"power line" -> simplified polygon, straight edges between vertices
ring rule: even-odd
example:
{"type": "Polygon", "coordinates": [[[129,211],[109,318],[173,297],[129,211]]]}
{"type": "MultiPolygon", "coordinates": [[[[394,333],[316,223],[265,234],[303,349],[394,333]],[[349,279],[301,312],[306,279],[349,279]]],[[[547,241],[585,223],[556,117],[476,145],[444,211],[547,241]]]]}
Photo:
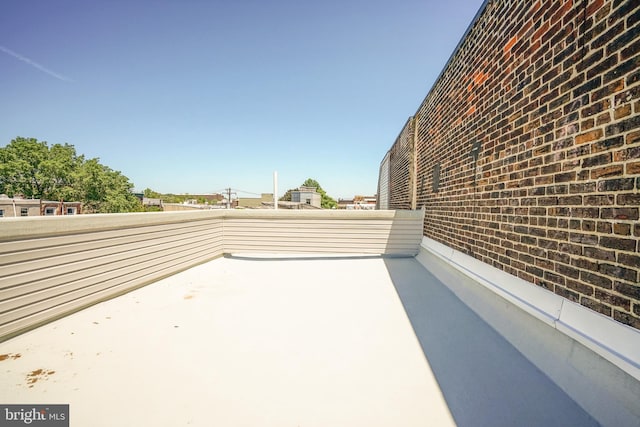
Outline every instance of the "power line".
{"type": "Polygon", "coordinates": [[[249,194],[254,195],[260,196],[263,194],[261,193],[257,193],[243,190],[237,189],[233,189],[237,192],[249,194]]]}
{"type": "MultiPolygon", "coordinates": [[[[231,188],[231,190],[237,193],[251,194],[252,195],[260,196],[264,193],[258,193],[244,190],[233,188],[231,188]]],[[[225,188],[217,191],[215,192],[219,194],[224,194],[228,192],[229,188],[225,188]]]]}

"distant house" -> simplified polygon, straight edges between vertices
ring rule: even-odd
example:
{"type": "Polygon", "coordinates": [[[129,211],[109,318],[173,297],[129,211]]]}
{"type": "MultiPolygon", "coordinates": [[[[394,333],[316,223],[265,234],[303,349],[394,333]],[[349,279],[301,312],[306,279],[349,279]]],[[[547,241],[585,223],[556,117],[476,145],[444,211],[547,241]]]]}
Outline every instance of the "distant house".
{"type": "Polygon", "coordinates": [[[16,197],[10,198],[3,194],[0,197],[0,217],[15,217],[36,216],[40,216],[40,199],[27,199],[20,197],[16,197]]]}
{"type": "Polygon", "coordinates": [[[80,214],[82,210],[82,206],[81,202],[47,201],[43,201],[39,199],[26,199],[22,197],[9,197],[5,195],[0,195],[0,218],[5,217],[47,216],[58,215],[73,215],[80,214]]]}
{"type": "Polygon", "coordinates": [[[338,199],[338,209],[355,210],[375,210],[377,201],[377,195],[371,196],[365,196],[357,195],[352,199],[338,199]]]}
{"type": "Polygon", "coordinates": [[[337,208],[340,209],[346,209],[354,204],[354,199],[345,199],[339,198],[337,204],[337,208]]]}
{"type": "Polygon", "coordinates": [[[238,200],[237,207],[244,208],[261,208],[268,207],[273,208],[273,193],[262,193],[260,198],[255,198],[239,197],[238,200]]]}
{"type": "Polygon", "coordinates": [[[143,197],[141,201],[144,207],[156,207],[161,208],[163,207],[163,203],[162,199],[158,198],[151,198],[143,197]]]}
{"type": "Polygon", "coordinates": [[[377,193],[376,195],[370,196],[360,196],[362,197],[361,204],[364,205],[370,206],[372,205],[375,207],[377,203],[377,198],[378,200],[377,193]]]}
{"type": "Polygon", "coordinates": [[[66,202],[62,201],[58,202],[54,201],[40,201],[40,215],[46,216],[61,215],[76,215],[82,213],[82,206],[81,202],[66,202]]]}
{"type": "Polygon", "coordinates": [[[313,206],[321,209],[321,195],[317,192],[315,187],[308,187],[302,186],[296,190],[291,190],[291,202],[305,204],[313,206]]]}

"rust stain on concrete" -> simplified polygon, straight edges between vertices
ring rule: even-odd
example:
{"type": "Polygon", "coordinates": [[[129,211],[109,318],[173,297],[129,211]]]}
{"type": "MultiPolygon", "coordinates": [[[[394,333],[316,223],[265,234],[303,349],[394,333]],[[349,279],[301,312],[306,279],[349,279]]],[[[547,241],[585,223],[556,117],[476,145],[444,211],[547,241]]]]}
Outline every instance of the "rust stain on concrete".
{"type": "Polygon", "coordinates": [[[13,360],[17,359],[21,357],[21,354],[19,353],[14,354],[10,353],[6,354],[4,354],[0,355],[0,361],[4,361],[8,359],[12,359],[13,360]]]}
{"type": "Polygon", "coordinates": [[[31,371],[26,377],[26,381],[31,389],[34,385],[34,384],[40,380],[45,380],[49,378],[49,376],[55,374],[55,370],[46,370],[41,368],[31,371]]]}

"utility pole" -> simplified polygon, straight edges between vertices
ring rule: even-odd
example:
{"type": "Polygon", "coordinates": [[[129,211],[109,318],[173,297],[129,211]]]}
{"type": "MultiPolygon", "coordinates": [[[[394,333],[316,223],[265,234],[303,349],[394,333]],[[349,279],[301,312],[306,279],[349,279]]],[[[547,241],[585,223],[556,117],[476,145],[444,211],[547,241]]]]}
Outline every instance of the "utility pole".
{"type": "Polygon", "coordinates": [[[231,195],[232,195],[231,191],[232,189],[230,188],[226,188],[228,189],[225,189],[227,193],[227,209],[231,209],[232,204],[231,199],[231,195]]]}

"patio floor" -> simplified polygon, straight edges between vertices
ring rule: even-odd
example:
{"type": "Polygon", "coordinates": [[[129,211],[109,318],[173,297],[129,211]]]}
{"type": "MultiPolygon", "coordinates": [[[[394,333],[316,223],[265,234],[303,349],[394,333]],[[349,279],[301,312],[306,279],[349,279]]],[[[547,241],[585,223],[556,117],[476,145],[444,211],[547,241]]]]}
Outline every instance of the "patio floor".
{"type": "Polygon", "coordinates": [[[593,419],[413,258],[349,257],[278,257],[238,255],[220,258],[51,323],[0,344],[0,404],[70,404],[71,426],[372,426],[507,426],[598,425],[593,419]]]}

